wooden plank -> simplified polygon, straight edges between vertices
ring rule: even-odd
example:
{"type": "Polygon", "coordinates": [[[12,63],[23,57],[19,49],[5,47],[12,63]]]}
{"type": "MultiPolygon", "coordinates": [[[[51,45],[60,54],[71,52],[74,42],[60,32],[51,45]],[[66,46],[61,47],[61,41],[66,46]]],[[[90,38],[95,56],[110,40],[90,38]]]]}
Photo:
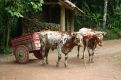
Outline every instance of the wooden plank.
{"type": "Polygon", "coordinates": [[[74,4],[68,0],[62,1],[64,0],[60,0],[61,5],[64,6],[64,7],[76,12],[77,12],[82,15],[86,14],[79,8],[74,4]]]}

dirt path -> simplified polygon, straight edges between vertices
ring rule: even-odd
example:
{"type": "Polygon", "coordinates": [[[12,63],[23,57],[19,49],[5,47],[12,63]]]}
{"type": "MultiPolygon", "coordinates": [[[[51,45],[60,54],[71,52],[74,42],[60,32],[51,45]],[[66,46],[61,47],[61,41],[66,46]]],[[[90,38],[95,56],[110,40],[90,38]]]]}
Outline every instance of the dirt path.
{"type": "Polygon", "coordinates": [[[57,69],[55,66],[57,60],[57,56],[56,51],[54,52],[50,52],[49,57],[49,64],[44,66],[42,66],[40,60],[38,60],[32,55],[34,54],[30,54],[30,61],[26,64],[18,64],[14,62],[14,56],[4,56],[0,57],[0,80],[121,80],[121,39],[119,40],[115,40],[105,41],[103,47],[99,47],[96,49],[96,53],[94,57],[94,61],[96,62],[90,64],[90,63],[87,62],[88,60],[88,55],[86,55],[86,66],[84,63],[84,60],[78,59],[76,57],[77,50],[76,47],[73,49],[71,53],[69,53],[69,66],[68,68],[64,68],[64,63],[63,65],[64,58],[62,58],[59,69],[58,67],[57,69]]]}

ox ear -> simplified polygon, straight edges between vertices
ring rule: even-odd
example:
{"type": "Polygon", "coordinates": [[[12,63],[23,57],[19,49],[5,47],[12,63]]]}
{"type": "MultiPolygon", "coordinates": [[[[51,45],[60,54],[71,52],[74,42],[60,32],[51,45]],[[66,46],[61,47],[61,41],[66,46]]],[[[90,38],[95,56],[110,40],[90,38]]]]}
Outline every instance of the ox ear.
{"type": "Polygon", "coordinates": [[[71,32],[72,38],[76,38],[77,34],[76,32],[72,32],[72,34],[71,32]]]}
{"type": "Polygon", "coordinates": [[[72,35],[73,38],[76,38],[82,40],[82,39],[84,35],[81,34],[83,33],[77,32],[73,32],[72,35]]]}
{"type": "Polygon", "coordinates": [[[95,32],[97,36],[98,35],[102,34],[103,36],[107,34],[107,32],[98,31],[95,32]]]}
{"type": "Polygon", "coordinates": [[[72,32],[72,35],[78,35],[79,34],[83,36],[84,35],[80,32],[72,32]]]}
{"type": "Polygon", "coordinates": [[[75,32],[71,32],[72,37],[73,36],[76,36],[78,34],[75,32]]]}
{"type": "Polygon", "coordinates": [[[77,37],[75,36],[79,35],[83,36],[82,33],[78,32],[72,32],[71,35],[77,37]]]}
{"type": "Polygon", "coordinates": [[[106,35],[108,33],[106,32],[102,32],[103,35],[106,35]]]}
{"type": "Polygon", "coordinates": [[[104,36],[108,33],[106,32],[102,32],[99,34],[102,34],[104,36]]]}

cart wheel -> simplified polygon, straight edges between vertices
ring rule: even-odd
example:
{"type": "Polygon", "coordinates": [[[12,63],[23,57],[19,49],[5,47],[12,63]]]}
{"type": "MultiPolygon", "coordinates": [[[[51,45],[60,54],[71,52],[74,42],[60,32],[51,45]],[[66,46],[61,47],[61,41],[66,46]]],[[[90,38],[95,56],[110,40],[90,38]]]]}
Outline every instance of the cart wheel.
{"type": "Polygon", "coordinates": [[[34,56],[38,59],[42,59],[43,57],[41,53],[39,52],[41,51],[36,51],[32,53],[34,54],[34,56]]]}
{"type": "Polygon", "coordinates": [[[27,47],[23,45],[19,45],[21,46],[17,46],[15,49],[15,52],[14,52],[16,60],[18,63],[25,63],[29,61],[29,52],[27,47]]]}

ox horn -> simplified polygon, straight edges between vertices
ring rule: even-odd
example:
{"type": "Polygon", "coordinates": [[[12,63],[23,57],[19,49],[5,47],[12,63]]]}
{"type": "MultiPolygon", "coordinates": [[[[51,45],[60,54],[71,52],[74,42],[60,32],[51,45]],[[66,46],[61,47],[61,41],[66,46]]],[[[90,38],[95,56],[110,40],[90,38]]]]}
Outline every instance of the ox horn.
{"type": "Polygon", "coordinates": [[[100,34],[105,35],[108,33],[106,32],[97,31],[95,32],[98,36],[100,34]]]}

